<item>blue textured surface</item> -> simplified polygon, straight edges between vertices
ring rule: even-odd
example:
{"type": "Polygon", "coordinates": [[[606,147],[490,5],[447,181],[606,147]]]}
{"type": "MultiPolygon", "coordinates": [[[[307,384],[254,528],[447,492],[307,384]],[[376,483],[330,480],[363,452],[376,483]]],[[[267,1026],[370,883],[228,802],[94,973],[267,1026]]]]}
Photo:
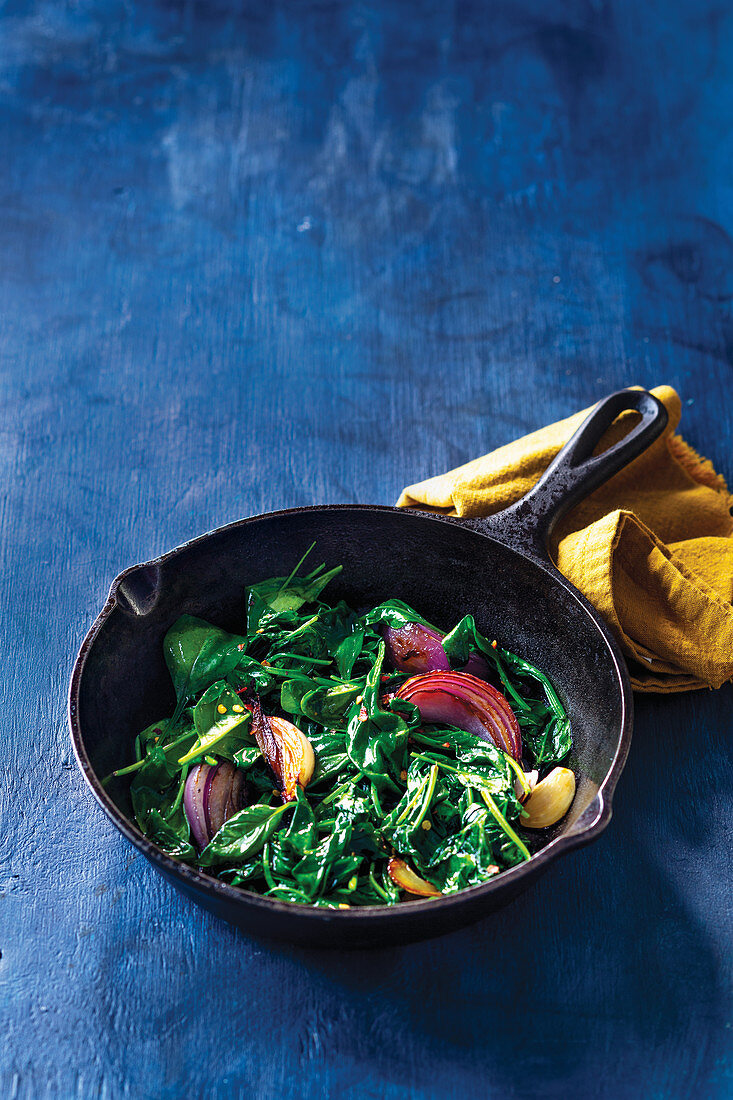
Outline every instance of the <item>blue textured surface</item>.
{"type": "Polygon", "coordinates": [[[316,502],[392,502],[404,482],[444,470],[629,383],[677,385],[684,399],[684,435],[732,480],[733,265],[731,11],[709,0],[565,0],[247,3],[245,14],[222,2],[7,1],[0,10],[0,422],[4,744],[0,875],[0,1094],[15,1097],[462,1097],[730,1097],[730,737],[732,690],[639,701],[636,734],[610,829],[596,845],[568,858],[513,907],[471,929],[422,945],[358,956],[257,945],[184,902],[122,839],[92,803],[73,764],[65,721],[65,695],[73,657],[116,572],[217,524],[257,511],[316,502]]]}

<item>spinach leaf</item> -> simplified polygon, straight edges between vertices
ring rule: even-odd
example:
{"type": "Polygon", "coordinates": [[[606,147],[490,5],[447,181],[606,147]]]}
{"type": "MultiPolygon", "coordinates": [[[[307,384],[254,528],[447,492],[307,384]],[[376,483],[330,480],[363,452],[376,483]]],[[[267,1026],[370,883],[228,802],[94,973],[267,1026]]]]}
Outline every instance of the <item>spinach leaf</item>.
{"type": "Polygon", "coordinates": [[[282,837],[282,845],[299,857],[300,857],[317,843],[317,826],[313,809],[307,799],[301,788],[297,788],[295,808],[288,828],[282,837]]]}
{"type": "Polygon", "coordinates": [[[411,764],[407,777],[407,791],[394,809],[382,823],[380,831],[396,850],[409,858],[419,844],[418,830],[426,817],[435,794],[438,777],[438,766],[434,764],[428,767],[426,772],[422,767],[422,761],[415,761],[411,764]]]}
{"type": "Polygon", "coordinates": [[[522,839],[518,836],[511,823],[511,818],[517,819],[521,812],[521,806],[514,792],[511,776],[508,765],[503,776],[492,768],[487,774],[485,769],[449,765],[444,761],[429,755],[420,756],[416,754],[417,758],[430,762],[453,776],[456,781],[480,798],[487,807],[502,838],[502,850],[509,850],[514,862],[518,861],[513,855],[515,849],[523,859],[530,859],[530,854],[522,839]]]}
{"type": "Polygon", "coordinates": [[[196,617],[183,615],[170,628],[164,639],[164,655],[177,697],[177,707],[171,722],[174,726],[177,717],[185,703],[216,680],[223,678],[236,667],[246,646],[246,638],[231,634],[196,617]]]}
{"type": "Polygon", "coordinates": [[[513,789],[514,775],[505,753],[491,743],[482,739],[471,745],[462,744],[456,748],[457,759],[465,766],[460,770],[467,774],[477,775],[477,784],[493,793],[500,793],[513,789]]]}
{"type": "Polygon", "coordinates": [[[169,720],[165,718],[152,723],[140,732],[137,739],[141,749],[146,749],[154,743],[158,743],[167,731],[169,724],[169,720]]]}
{"type": "Polygon", "coordinates": [[[366,625],[378,626],[384,624],[395,629],[400,629],[413,623],[418,623],[436,630],[436,628],[406,603],[399,600],[393,599],[384,602],[362,616],[362,622],[366,625]]]}
{"type": "Polygon", "coordinates": [[[565,713],[561,715],[555,714],[543,723],[537,722],[521,723],[523,744],[530,754],[537,767],[560,762],[567,756],[572,746],[571,726],[569,717],[565,713]]]}
{"type": "Polygon", "coordinates": [[[234,668],[226,674],[226,680],[235,692],[245,689],[259,693],[267,693],[279,682],[277,676],[259,661],[242,652],[239,660],[234,668]]]}
{"type": "Polygon", "coordinates": [[[368,795],[351,784],[334,799],[329,808],[336,816],[336,824],[340,826],[348,824],[352,830],[349,844],[350,850],[354,853],[369,853],[373,855],[379,854],[383,847],[383,832],[373,820],[374,807],[368,795]]]}
{"type": "Polygon", "coordinates": [[[233,759],[234,753],[251,741],[247,728],[251,719],[251,713],[243,707],[240,699],[224,681],[218,681],[207,688],[194,708],[193,713],[197,739],[188,751],[180,757],[178,762],[182,765],[190,763],[198,757],[210,754],[215,750],[218,755],[233,759]],[[224,712],[220,714],[220,707],[224,712]]]}
{"type": "Polygon", "coordinates": [[[443,893],[451,893],[484,882],[499,870],[487,827],[488,811],[479,807],[473,807],[461,829],[446,839],[435,852],[428,864],[431,881],[437,883],[443,893]]]}
{"type": "Polygon", "coordinates": [[[149,810],[144,820],[144,831],[148,838],[167,854],[176,858],[184,860],[190,860],[195,858],[195,849],[188,839],[188,828],[186,822],[186,831],[185,835],[160,813],[159,810],[153,808],[149,810]]]}
{"type": "Polygon", "coordinates": [[[155,744],[131,784],[131,798],[136,819],[141,831],[168,854],[185,859],[192,858],[195,853],[190,841],[189,825],[182,804],[187,768],[181,772],[168,762],[165,751],[160,745],[155,744]]]}
{"type": "Polygon", "coordinates": [[[353,611],[342,601],[333,608],[321,610],[319,627],[325,652],[331,655],[336,664],[339,677],[346,682],[350,679],[355,664],[363,649],[365,633],[364,625],[353,611]]]}
{"type": "Polygon", "coordinates": [[[343,567],[339,565],[324,573],[325,565],[320,565],[308,575],[298,578],[292,574],[288,577],[273,577],[253,585],[248,590],[247,605],[247,628],[250,635],[262,630],[279,617],[285,616],[285,622],[293,620],[288,615],[299,610],[304,604],[314,602],[332,578],[340,573],[343,567]]]}
{"type": "Polygon", "coordinates": [[[310,786],[321,783],[325,778],[333,781],[347,770],[353,768],[347,750],[347,740],[344,732],[329,729],[319,728],[314,723],[308,727],[307,735],[316,756],[316,768],[310,786]]]}
{"type": "Polygon", "coordinates": [[[257,744],[248,744],[238,749],[233,753],[232,758],[233,762],[239,767],[245,770],[249,769],[254,763],[262,758],[261,750],[257,744]]]}
{"type": "Polygon", "coordinates": [[[309,692],[313,691],[313,682],[307,675],[303,674],[296,679],[288,679],[281,684],[280,703],[282,710],[294,716],[302,715],[301,701],[309,692]]]}
{"type": "MultiPolygon", "coordinates": [[[[351,825],[347,822],[342,822],[315,847],[309,850],[295,866],[293,870],[293,878],[303,893],[310,898],[314,898],[328,885],[332,884],[333,879],[351,875],[352,871],[342,869],[337,873],[337,861],[346,854],[351,837],[351,825]]],[[[361,861],[357,857],[356,865],[361,861]]]]}
{"type": "Polygon", "coordinates": [[[280,825],[283,814],[293,806],[292,802],[273,807],[262,804],[253,805],[240,811],[226,821],[200,855],[198,861],[200,867],[208,867],[221,863],[228,863],[235,859],[244,862],[260,851],[267,840],[280,825]]]}
{"type": "Polygon", "coordinates": [[[287,884],[288,888],[292,890],[300,888],[294,876],[294,868],[310,850],[314,849],[318,843],[318,828],[313,809],[303,792],[299,790],[292,817],[287,829],[281,829],[265,846],[262,856],[263,873],[271,889],[287,884]]]}
{"type": "Polygon", "coordinates": [[[172,745],[165,747],[159,743],[151,743],[146,756],[137,770],[130,787],[131,800],[135,817],[142,831],[146,832],[146,820],[151,809],[155,809],[165,816],[166,812],[176,800],[181,782],[181,769],[177,758],[186,743],[190,744],[195,738],[195,731],[189,730],[184,741],[174,741],[172,745]]]}
{"type": "Polygon", "coordinates": [[[281,706],[291,713],[300,714],[328,728],[345,730],[348,724],[346,715],[354,701],[364,691],[364,684],[360,681],[349,684],[340,684],[327,688],[312,686],[313,681],[286,681],[281,690],[281,706]]]}

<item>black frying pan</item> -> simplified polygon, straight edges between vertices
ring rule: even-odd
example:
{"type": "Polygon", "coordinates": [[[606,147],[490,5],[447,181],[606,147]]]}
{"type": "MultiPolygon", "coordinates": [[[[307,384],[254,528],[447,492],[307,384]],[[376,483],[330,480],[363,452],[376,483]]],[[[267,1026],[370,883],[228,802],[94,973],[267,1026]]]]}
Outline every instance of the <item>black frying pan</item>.
{"type": "Polygon", "coordinates": [[[93,795],[116,826],[164,875],[193,900],[249,932],[304,944],[343,946],[387,944],[430,936],[463,926],[502,906],[528,886],[556,857],[597,837],[610,821],[612,793],[626,759],[632,730],[632,699],[627,670],[616,644],[598,614],[549,561],[547,539],[554,524],[569,508],[640,454],[664,429],[668,417],[662,404],[648,392],[626,389],[600,402],[529,494],[510,509],[489,518],[465,520],[371,506],[339,506],[292,509],[238,521],[196,539],[152,561],[124,571],[112,584],[109,598],[82,645],[70,682],[69,719],[76,758],[93,795]],[[279,902],[229,886],[163,855],[133,824],[125,779],[103,790],[99,778],[131,762],[135,733],[174,708],[174,698],[163,657],[162,640],[169,626],[184,612],[203,617],[233,632],[241,630],[245,584],[288,572],[314,540],[319,560],[345,567],[328,592],[360,608],[397,596],[446,631],[467,613],[473,613],[481,631],[537,664],[554,682],[571,718],[574,746],[568,765],[576,771],[577,793],[568,815],[547,834],[545,846],[528,861],[481,885],[437,900],[404,902],[398,906],[331,910],[279,902]],[[592,454],[609,425],[623,410],[637,410],[642,418],[625,438],[601,455],[592,454]]]}

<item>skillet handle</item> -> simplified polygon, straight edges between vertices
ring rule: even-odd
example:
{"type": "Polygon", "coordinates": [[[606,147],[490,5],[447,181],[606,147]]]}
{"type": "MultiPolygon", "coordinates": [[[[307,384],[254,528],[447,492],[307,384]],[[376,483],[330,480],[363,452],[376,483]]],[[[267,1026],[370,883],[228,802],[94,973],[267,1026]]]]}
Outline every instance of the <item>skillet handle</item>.
{"type": "Polygon", "coordinates": [[[470,526],[546,561],[549,557],[547,544],[553,528],[567,511],[635,459],[660,436],[668,422],[668,414],[663,404],[648,391],[627,389],[615,392],[599,402],[565,445],[532,489],[518,502],[501,512],[483,519],[468,521],[470,526]],[[628,410],[638,411],[642,419],[628,435],[603,453],[593,457],[593,452],[607,430],[619,414],[628,410]]]}

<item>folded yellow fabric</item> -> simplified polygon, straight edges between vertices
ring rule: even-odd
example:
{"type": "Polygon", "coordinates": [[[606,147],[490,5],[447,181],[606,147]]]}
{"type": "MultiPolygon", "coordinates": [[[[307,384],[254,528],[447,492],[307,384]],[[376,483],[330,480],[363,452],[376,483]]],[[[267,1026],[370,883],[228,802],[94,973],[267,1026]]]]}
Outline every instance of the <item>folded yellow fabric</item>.
{"type": "MultiPolygon", "coordinates": [[[[634,689],[645,692],[671,692],[719,686],[733,677],[733,500],[722,477],[675,433],[681,414],[680,398],[672,388],[664,386],[651,390],[666,406],[670,420],[662,436],[644,453],[565,516],[554,533],[551,550],[559,569],[597,608],[616,635],[628,660],[634,689]]],[[[461,516],[491,515],[515,502],[531,488],[590,410],[585,410],[449,472],[404,488],[397,506],[414,507],[461,516]]],[[[603,439],[609,445],[626,432],[621,417],[603,439]]]]}

